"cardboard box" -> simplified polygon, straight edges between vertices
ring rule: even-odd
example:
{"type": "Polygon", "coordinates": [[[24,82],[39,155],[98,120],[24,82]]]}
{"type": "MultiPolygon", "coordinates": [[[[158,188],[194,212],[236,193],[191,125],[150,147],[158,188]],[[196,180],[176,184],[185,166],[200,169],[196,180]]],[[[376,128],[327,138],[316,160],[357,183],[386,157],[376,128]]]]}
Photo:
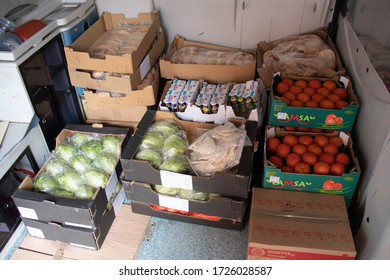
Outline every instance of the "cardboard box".
{"type": "Polygon", "coordinates": [[[176,187],[179,185],[183,188],[216,193],[223,195],[243,198],[247,198],[248,194],[252,168],[252,163],[256,138],[257,128],[257,123],[248,121],[246,124],[247,135],[251,141],[244,146],[240,162],[237,166],[225,172],[220,172],[210,177],[206,177],[194,176],[165,171],[160,171],[153,168],[148,161],[139,160],[133,159],[138,150],[139,145],[144,135],[150,126],[154,121],[165,120],[173,120],[184,130],[190,143],[197,137],[200,130],[215,128],[214,124],[191,122],[179,120],[173,113],[160,111],[148,110],[137,127],[136,131],[129,141],[124,150],[121,157],[121,162],[124,174],[124,179],[130,181],[144,182],[145,183],[176,187]]]}
{"type": "Polygon", "coordinates": [[[37,220],[33,220],[22,217],[22,220],[29,234],[33,236],[45,239],[64,242],[74,246],[95,250],[99,250],[102,246],[105,239],[124,200],[124,193],[123,192],[117,196],[112,206],[104,212],[101,218],[93,229],[87,228],[82,228],[74,226],[70,226],[51,222],[45,222],[37,220]]]}
{"type": "Polygon", "coordinates": [[[71,82],[71,85],[83,88],[127,94],[134,100],[133,103],[138,102],[137,105],[154,105],[156,102],[154,91],[147,90],[143,91],[142,98],[138,98],[140,97],[137,87],[142,81],[153,65],[155,65],[164,50],[165,45],[164,34],[160,32],[157,36],[155,41],[140,65],[140,67],[131,74],[123,74],[109,75],[104,79],[97,79],[93,78],[90,71],[69,68],[68,70],[71,82]],[[132,96],[134,95],[138,94],[139,96],[132,96]]]}
{"type": "MultiPolygon", "coordinates": [[[[135,213],[177,221],[202,225],[227,229],[238,230],[243,230],[244,226],[244,222],[220,218],[218,217],[208,216],[197,214],[193,216],[188,215],[184,213],[174,213],[170,211],[164,211],[156,209],[156,207],[156,206],[144,203],[133,201],[131,204],[132,212],[135,213]]],[[[157,206],[158,207],[162,206],[157,206]]]]}
{"type": "MultiPolygon", "coordinates": [[[[125,111],[126,108],[134,109],[134,107],[140,107],[152,106],[156,104],[159,89],[160,79],[159,71],[158,68],[152,85],[146,87],[142,90],[135,90],[128,93],[121,94],[121,96],[112,96],[110,91],[98,91],[100,92],[93,91],[87,88],[82,91],[86,102],[85,106],[87,118],[93,118],[98,119],[95,112],[100,110],[104,111],[109,110],[115,110],[116,114],[110,117],[110,114],[106,113],[106,117],[103,119],[108,119],[126,121],[134,120],[134,117],[126,116],[120,116],[120,110],[125,111]]],[[[135,119],[140,120],[136,117],[135,119]]]]}
{"type": "Polygon", "coordinates": [[[311,128],[315,128],[335,130],[351,131],[358,113],[359,105],[357,98],[353,91],[351,81],[347,78],[343,76],[331,79],[341,85],[343,85],[347,92],[347,102],[350,104],[340,110],[334,109],[311,108],[303,107],[295,107],[289,106],[279,98],[281,96],[277,91],[277,86],[281,81],[282,78],[289,78],[295,81],[299,79],[309,82],[311,80],[316,79],[322,81],[331,80],[329,79],[289,77],[288,77],[276,73],[273,80],[271,94],[269,100],[269,124],[275,126],[289,126],[311,128]],[[335,123],[332,119],[336,119],[336,117],[339,121],[335,123]]]}
{"type": "Polygon", "coordinates": [[[150,13],[140,13],[137,18],[127,18],[122,14],[112,14],[105,11],[98,20],[72,44],[69,46],[64,47],[67,63],[69,69],[80,69],[96,71],[101,71],[117,73],[130,74],[135,73],[146,56],[149,49],[161,28],[158,12],[154,11],[150,13]],[[90,57],[89,52],[96,45],[105,39],[105,35],[106,31],[114,29],[118,23],[124,23],[135,24],[150,22],[151,25],[141,42],[136,51],[125,55],[106,55],[105,59],[94,58],[90,57]]]}
{"type": "MultiPolygon", "coordinates": [[[[345,146],[345,152],[350,156],[350,165],[346,168],[347,172],[340,176],[332,175],[303,174],[283,172],[278,168],[268,161],[268,154],[266,150],[266,143],[268,138],[273,137],[282,137],[288,134],[299,136],[300,135],[319,135],[318,133],[296,132],[290,132],[282,131],[280,128],[268,126],[265,133],[264,155],[264,163],[263,186],[265,188],[289,190],[303,192],[315,192],[319,193],[341,195],[347,197],[352,196],[358,183],[361,172],[360,166],[358,160],[355,156],[353,149],[353,145],[350,133],[341,131],[330,134],[329,133],[321,134],[327,137],[334,136],[336,135],[342,138],[345,146]],[[333,184],[337,183],[341,184],[341,188],[335,189],[330,189],[325,186],[329,183],[333,184]]],[[[350,200],[346,200],[346,204],[350,202],[350,200]]]]}
{"type": "Polygon", "coordinates": [[[249,222],[248,255],[249,260],[277,259],[292,260],[350,260],[355,259],[356,253],[354,242],[349,223],[348,216],[342,197],[315,193],[307,193],[278,190],[270,190],[259,188],[253,188],[252,203],[249,222]]]}
{"type": "MultiPolygon", "coordinates": [[[[229,119],[236,118],[243,118],[247,120],[254,121],[258,123],[258,127],[262,125],[265,113],[267,106],[267,94],[263,86],[261,81],[259,79],[259,97],[256,103],[256,108],[249,112],[241,113],[236,113],[231,105],[227,104],[228,105],[219,106],[217,113],[213,114],[204,114],[199,107],[194,104],[195,101],[186,108],[184,112],[175,112],[175,114],[179,119],[196,122],[200,122],[220,124],[226,123],[229,119]]],[[[159,110],[165,111],[169,111],[168,107],[164,106],[163,101],[171,85],[172,81],[167,81],[164,88],[159,104],[159,110]]]]}
{"type": "Polygon", "coordinates": [[[213,50],[233,52],[242,50],[214,45],[186,40],[180,36],[176,36],[169,47],[165,56],[160,59],[160,66],[161,76],[168,79],[178,78],[187,80],[196,79],[202,79],[211,82],[242,82],[255,79],[256,69],[256,50],[247,50],[243,51],[253,55],[255,59],[253,63],[251,63],[239,66],[231,65],[212,65],[190,64],[180,64],[172,63],[170,60],[174,50],[187,46],[195,46],[213,50]]]}
{"type": "Polygon", "coordinates": [[[137,254],[150,224],[150,217],[143,215],[132,213],[130,205],[123,204],[111,227],[102,247],[98,251],[69,245],[63,242],[50,240],[27,235],[12,256],[10,260],[29,260],[34,259],[47,260],[131,260],[136,259],[137,254]]]}
{"type": "MultiPolygon", "coordinates": [[[[28,219],[43,222],[53,222],[68,226],[73,226],[93,229],[96,228],[97,224],[101,218],[112,195],[118,182],[119,177],[122,172],[122,168],[119,159],[115,171],[113,171],[105,188],[98,188],[92,199],[84,199],[56,197],[46,193],[35,192],[33,188],[33,181],[30,177],[26,177],[20,185],[15,191],[12,197],[22,217],[28,219]]],[[[70,135],[76,132],[83,132],[103,134],[111,134],[118,135],[123,137],[122,150],[130,137],[129,129],[125,128],[108,127],[98,128],[86,125],[67,125],[56,138],[57,144],[60,143],[70,135]]],[[[37,175],[41,174],[45,169],[46,163],[41,169],[37,175]]]]}
{"type": "MultiPolygon", "coordinates": [[[[280,71],[280,69],[276,63],[267,67],[263,67],[263,57],[266,51],[273,49],[276,45],[277,40],[268,42],[263,41],[259,42],[257,46],[257,71],[267,90],[271,88],[273,78],[273,74],[280,71]]],[[[331,39],[326,29],[327,28],[321,28],[304,34],[311,34],[319,36],[328,46],[331,50],[332,49],[336,56],[336,68],[334,71],[330,71],[329,69],[321,71],[318,76],[325,78],[332,78],[344,75],[346,71],[342,64],[341,60],[336,48],[331,39]]]]}
{"type": "Polygon", "coordinates": [[[121,181],[125,190],[126,196],[129,200],[154,205],[161,206],[182,211],[221,217],[221,218],[242,221],[245,215],[246,201],[245,199],[234,199],[226,197],[213,197],[205,201],[188,200],[173,196],[161,194],[153,190],[149,184],[138,182],[121,181]]]}

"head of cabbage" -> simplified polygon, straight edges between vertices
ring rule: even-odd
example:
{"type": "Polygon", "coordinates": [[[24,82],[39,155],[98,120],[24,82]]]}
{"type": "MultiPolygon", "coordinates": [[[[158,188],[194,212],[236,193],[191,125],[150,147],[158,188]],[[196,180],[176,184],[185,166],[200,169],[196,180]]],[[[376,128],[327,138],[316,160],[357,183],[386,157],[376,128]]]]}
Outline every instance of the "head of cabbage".
{"type": "Polygon", "coordinates": [[[168,158],[160,165],[159,169],[162,170],[170,171],[178,173],[189,173],[190,171],[190,165],[185,155],[176,155],[169,158],[168,158]]]}
{"type": "Polygon", "coordinates": [[[102,143],[103,151],[107,153],[111,154],[115,157],[119,157],[121,153],[121,141],[122,141],[120,137],[112,135],[107,135],[102,138],[102,143]]]}
{"type": "Polygon", "coordinates": [[[88,141],[81,145],[80,149],[85,155],[91,159],[95,159],[98,155],[100,155],[103,149],[102,142],[102,141],[97,139],[93,139],[93,140],[88,141]]]}
{"type": "Polygon", "coordinates": [[[155,168],[156,169],[158,169],[161,164],[163,160],[162,157],[159,152],[156,151],[151,149],[143,149],[145,150],[141,150],[135,155],[135,159],[147,161],[151,164],[151,166],[155,168]]]}
{"type": "Polygon", "coordinates": [[[68,142],[63,142],[56,146],[55,151],[56,154],[65,161],[67,162],[73,156],[77,153],[78,149],[77,147],[72,144],[68,142]]]}
{"type": "Polygon", "coordinates": [[[175,134],[179,133],[181,130],[181,129],[174,121],[168,120],[160,120],[162,121],[157,121],[152,124],[150,128],[150,131],[157,131],[163,133],[165,137],[175,134]]]}

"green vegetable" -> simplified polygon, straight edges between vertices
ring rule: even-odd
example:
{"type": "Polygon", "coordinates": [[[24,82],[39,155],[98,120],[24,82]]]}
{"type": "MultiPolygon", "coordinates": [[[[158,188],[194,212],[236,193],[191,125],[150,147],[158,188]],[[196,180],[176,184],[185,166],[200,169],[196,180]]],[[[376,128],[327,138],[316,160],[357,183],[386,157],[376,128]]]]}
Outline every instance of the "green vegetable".
{"type": "Polygon", "coordinates": [[[90,169],[84,173],[84,177],[85,181],[86,184],[94,187],[97,188],[102,187],[100,188],[105,188],[107,184],[110,176],[105,173],[96,169],[90,169]]]}
{"type": "Polygon", "coordinates": [[[111,154],[115,157],[117,158],[120,156],[121,152],[121,140],[119,137],[111,135],[106,135],[108,136],[104,136],[102,140],[103,151],[104,151],[111,154]]]}
{"type": "Polygon", "coordinates": [[[73,192],[63,189],[59,188],[58,188],[51,190],[49,193],[54,196],[59,197],[70,198],[74,198],[74,196],[73,192]]]}
{"type": "Polygon", "coordinates": [[[49,173],[45,172],[43,172],[35,178],[34,187],[34,191],[48,192],[58,187],[58,183],[49,173]]]}
{"type": "Polygon", "coordinates": [[[84,173],[86,171],[91,168],[92,160],[83,154],[75,154],[69,161],[69,165],[80,174],[84,173]]]}
{"type": "Polygon", "coordinates": [[[74,192],[77,190],[78,186],[82,184],[82,179],[80,175],[74,170],[70,170],[68,171],[63,173],[58,176],[57,179],[60,185],[60,188],[70,192],[74,192]]]}
{"type": "Polygon", "coordinates": [[[117,160],[113,155],[109,154],[102,154],[98,156],[93,160],[93,165],[94,167],[107,173],[107,174],[111,174],[115,168],[117,164],[117,160]]]}
{"type": "Polygon", "coordinates": [[[153,149],[158,150],[162,148],[163,147],[163,143],[165,139],[164,134],[160,132],[157,132],[149,131],[145,133],[141,141],[139,149],[153,149]]]}
{"type": "Polygon", "coordinates": [[[55,177],[65,172],[70,170],[70,166],[61,158],[51,158],[46,165],[46,172],[50,174],[51,176],[55,177]]]}
{"type": "Polygon", "coordinates": [[[152,132],[153,131],[158,131],[163,133],[165,137],[175,134],[177,134],[181,129],[175,122],[168,120],[161,120],[163,121],[158,121],[153,123],[150,128],[152,132]]]}
{"type": "Polygon", "coordinates": [[[91,159],[93,159],[100,155],[103,149],[102,143],[100,140],[94,139],[96,140],[91,140],[87,142],[86,142],[82,145],[81,145],[80,149],[85,155],[91,159]]]}
{"type": "Polygon", "coordinates": [[[174,196],[178,194],[180,190],[179,188],[165,187],[161,185],[154,185],[153,189],[157,192],[163,194],[165,194],[174,196]]]}
{"type": "Polygon", "coordinates": [[[77,147],[82,147],[80,146],[87,142],[93,139],[93,136],[89,134],[79,133],[72,135],[69,139],[70,142],[77,147]]]}
{"type": "Polygon", "coordinates": [[[60,143],[55,149],[57,155],[65,161],[67,162],[71,157],[77,153],[77,147],[72,144],[67,142],[62,142],[64,143],[60,143]]]}
{"type": "Polygon", "coordinates": [[[185,154],[186,148],[186,143],[184,139],[178,135],[171,135],[164,141],[162,151],[164,157],[169,157],[180,154],[185,154]]]}
{"type": "Polygon", "coordinates": [[[135,156],[135,158],[139,160],[143,160],[148,161],[156,170],[161,164],[163,159],[162,158],[159,152],[156,151],[151,149],[146,149],[138,152],[135,156]]]}
{"type": "Polygon", "coordinates": [[[82,184],[84,185],[80,185],[75,192],[75,197],[78,198],[87,199],[91,199],[96,191],[96,188],[93,187],[88,185],[82,184]]]}
{"type": "Polygon", "coordinates": [[[209,193],[200,191],[188,190],[184,189],[180,189],[180,191],[178,194],[179,197],[184,199],[193,200],[204,201],[209,199],[209,193]]]}
{"type": "Polygon", "coordinates": [[[183,155],[176,155],[167,159],[160,165],[159,169],[162,170],[170,171],[178,173],[186,173],[190,170],[190,166],[188,161],[186,157],[183,155]]]}

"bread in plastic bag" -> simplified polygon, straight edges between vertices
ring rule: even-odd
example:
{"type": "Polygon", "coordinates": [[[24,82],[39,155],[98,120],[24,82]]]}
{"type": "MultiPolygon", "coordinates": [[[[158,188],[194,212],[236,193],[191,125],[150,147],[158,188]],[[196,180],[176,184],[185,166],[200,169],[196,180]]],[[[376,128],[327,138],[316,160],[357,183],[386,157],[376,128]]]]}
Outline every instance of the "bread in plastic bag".
{"type": "Polygon", "coordinates": [[[188,148],[188,156],[190,164],[194,172],[199,176],[212,176],[214,173],[226,171],[232,168],[238,164],[240,160],[246,136],[246,132],[243,126],[238,128],[232,123],[228,122],[207,131],[193,141],[188,148]]]}
{"type": "Polygon", "coordinates": [[[303,76],[313,77],[318,75],[326,69],[335,70],[336,68],[336,55],[332,49],[318,36],[313,34],[307,35],[292,35],[282,39],[275,41],[276,46],[270,50],[266,51],[263,56],[263,67],[277,64],[280,71],[286,75],[303,76]]]}
{"type": "Polygon", "coordinates": [[[171,63],[186,64],[191,64],[214,65],[244,65],[250,63],[254,63],[255,59],[252,54],[240,51],[226,51],[212,50],[205,48],[194,46],[184,46],[174,51],[170,59],[171,63]]]}

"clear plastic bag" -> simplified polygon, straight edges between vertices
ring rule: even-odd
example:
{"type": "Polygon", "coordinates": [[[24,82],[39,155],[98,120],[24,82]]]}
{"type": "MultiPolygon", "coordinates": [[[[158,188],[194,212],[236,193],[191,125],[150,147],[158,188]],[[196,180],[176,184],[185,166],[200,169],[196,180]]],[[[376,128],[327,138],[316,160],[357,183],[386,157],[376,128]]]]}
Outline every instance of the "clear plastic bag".
{"type": "Polygon", "coordinates": [[[286,75],[301,76],[309,76],[307,77],[319,76],[327,70],[336,70],[336,55],[332,49],[317,35],[309,34],[311,35],[292,35],[275,42],[275,47],[265,52],[263,58],[263,67],[274,65],[280,71],[286,75]]]}
{"type": "Polygon", "coordinates": [[[222,172],[230,169],[238,164],[240,160],[244,144],[245,144],[246,132],[243,126],[238,128],[232,123],[228,122],[209,130],[197,138],[188,148],[188,156],[191,167],[198,176],[211,176],[217,172],[222,172]]]}

